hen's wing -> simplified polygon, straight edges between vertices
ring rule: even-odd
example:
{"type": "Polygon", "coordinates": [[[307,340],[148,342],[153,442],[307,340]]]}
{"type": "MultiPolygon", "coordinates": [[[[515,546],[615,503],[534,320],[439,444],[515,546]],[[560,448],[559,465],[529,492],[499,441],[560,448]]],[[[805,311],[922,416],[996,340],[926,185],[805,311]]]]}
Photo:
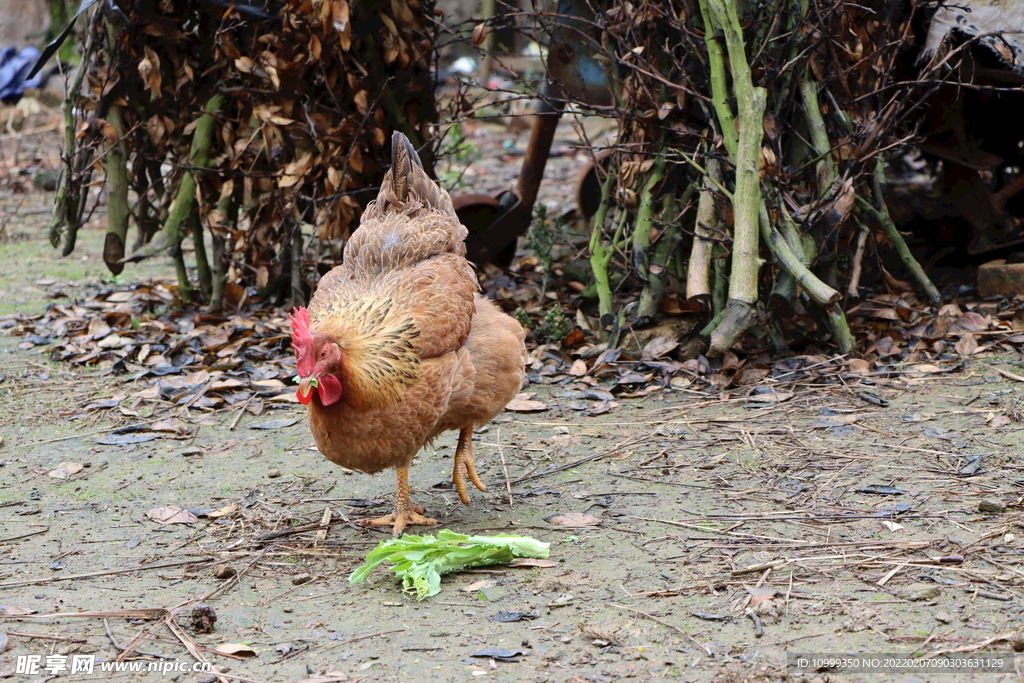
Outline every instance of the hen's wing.
{"type": "Polygon", "coordinates": [[[476,313],[473,318],[471,330],[465,344],[458,352],[458,357],[449,404],[434,434],[447,430],[482,426],[496,416],[518,392],[525,376],[526,349],[524,344],[525,332],[518,322],[506,314],[492,301],[478,295],[475,299],[476,313]]]}

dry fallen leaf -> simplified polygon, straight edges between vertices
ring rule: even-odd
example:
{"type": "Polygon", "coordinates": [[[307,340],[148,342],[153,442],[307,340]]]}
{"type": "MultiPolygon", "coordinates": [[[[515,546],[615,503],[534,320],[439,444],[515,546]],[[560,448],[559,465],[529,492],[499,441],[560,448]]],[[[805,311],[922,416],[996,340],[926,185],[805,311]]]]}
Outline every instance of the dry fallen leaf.
{"type": "Polygon", "coordinates": [[[1008,416],[1004,415],[998,415],[989,420],[989,425],[994,428],[1000,428],[1010,424],[1012,421],[1008,416]]]}
{"type": "Polygon", "coordinates": [[[588,369],[585,361],[581,359],[576,359],[567,373],[570,375],[576,377],[584,377],[587,373],[588,369]]]}
{"type": "Polygon", "coordinates": [[[240,509],[239,504],[232,504],[211,512],[209,512],[207,516],[212,519],[220,518],[230,514],[240,509]]]}
{"type": "Polygon", "coordinates": [[[776,594],[776,589],[769,587],[758,587],[744,586],[751,597],[751,602],[753,606],[755,606],[768,601],[774,598],[776,594]]]}
{"type": "Polygon", "coordinates": [[[547,406],[544,402],[528,399],[534,394],[519,394],[511,401],[506,405],[505,409],[514,412],[535,412],[547,410],[547,406]]]}
{"type": "Polygon", "coordinates": [[[871,368],[871,364],[867,361],[863,359],[851,359],[848,364],[849,371],[852,373],[857,373],[859,374],[869,372],[871,368]]]}
{"type": "Polygon", "coordinates": [[[193,514],[187,510],[178,506],[160,506],[149,510],[146,514],[152,520],[162,524],[188,524],[197,522],[198,518],[193,514]]]}
{"type": "Polygon", "coordinates": [[[522,567],[545,568],[552,568],[558,566],[557,562],[549,559],[527,558],[516,558],[507,565],[511,567],[522,567]]]}
{"type": "Polygon", "coordinates": [[[958,353],[963,356],[968,356],[972,355],[977,351],[979,346],[976,337],[972,334],[968,333],[963,335],[955,344],[955,348],[958,353]]]}
{"type": "Polygon", "coordinates": [[[887,521],[882,521],[882,525],[889,531],[896,531],[905,528],[904,526],[894,522],[886,520],[887,521]]]}
{"type": "Polygon", "coordinates": [[[64,480],[77,473],[83,470],[83,465],[72,462],[63,462],[55,469],[49,472],[48,471],[48,476],[59,479],[64,480]]]}
{"type": "Polygon", "coordinates": [[[229,643],[225,643],[216,646],[214,650],[221,653],[226,654],[244,657],[253,657],[257,656],[257,652],[253,648],[245,644],[229,643]]]}
{"type": "Polygon", "coordinates": [[[600,525],[600,519],[597,517],[588,513],[566,513],[550,516],[543,519],[554,526],[567,527],[591,527],[600,525]]]}

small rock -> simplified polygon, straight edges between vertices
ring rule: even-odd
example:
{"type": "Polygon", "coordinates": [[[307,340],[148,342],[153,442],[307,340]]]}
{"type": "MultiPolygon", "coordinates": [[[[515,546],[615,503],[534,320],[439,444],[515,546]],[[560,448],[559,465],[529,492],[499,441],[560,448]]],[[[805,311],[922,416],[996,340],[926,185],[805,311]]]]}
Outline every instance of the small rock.
{"type": "Polygon", "coordinates": [[[309,582],[313,580],[313,576],[307,573],[303,573],[293,577],[291,581],[294,585],[301,585],[309,582]]]}
{"type": "Polygon", "coordinates": [[[935,599],[940,596],[941,592],[940,588],[933,585],[922,583],[917,583],[911,585],[897,593],[897,596],[908,601],[915,602],[935,599]]]}
{"type": "Polygon", "coordinates": [[[979,512],[991,514],[1000,514],[1006,511],[1006,507],[999,503],[991,501],[980,501],[977,507],[979,512]]]}
{"type": "Polygon", "coordinates": [[[228,565],[220,565],[214,569],[213,574],[216,579],[229,579],[233,577],[237,574],[237,570],[228,565]]]}
{"type": "Polygon", "coordinates": [[[284,613],[291,613],[293,612],[293,608],[291,607],[284,607],[283,610],[284,613]]]}
{"type": "Polygon", "coordinates": [[[943,623],[949,623],[953,621],[953,617],[947,612],[943,611],[938,611],[940,612],[935,613],[935,619],[943,623]]]}
{"type": "Polygon", "coordinates": [[[272,468],[274,469],[269,470],[268,475],[269,478],[277,478],[282,476],[282,472],[276,468],[272,468]]]}

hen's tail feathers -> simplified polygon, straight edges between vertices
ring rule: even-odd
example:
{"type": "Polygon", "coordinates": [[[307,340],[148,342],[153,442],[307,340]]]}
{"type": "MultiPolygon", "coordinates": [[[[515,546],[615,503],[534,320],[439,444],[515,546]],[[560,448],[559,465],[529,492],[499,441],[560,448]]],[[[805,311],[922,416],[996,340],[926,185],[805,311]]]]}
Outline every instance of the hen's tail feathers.
{"type": "Polygon", "coordinates": [[[405,135],[395,130],[392,137],[392,166],[385,176],[377,200],[378,210],[383,211],[389,209],[414,214],[421,208],[456,216],[449,194],[435,183],[425,172],[416,149],[405,135]]]}

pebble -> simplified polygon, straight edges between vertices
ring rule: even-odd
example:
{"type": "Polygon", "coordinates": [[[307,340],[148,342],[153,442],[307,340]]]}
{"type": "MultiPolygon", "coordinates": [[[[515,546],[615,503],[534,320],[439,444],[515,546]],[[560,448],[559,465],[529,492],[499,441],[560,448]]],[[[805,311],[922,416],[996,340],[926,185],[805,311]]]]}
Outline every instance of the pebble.
{"type": "Polygon", "coordinates": [[[978,511],[983,513],[998,514],[1005,512],[1006,508],[1005,506],[999,503],[991,501],[983,500],[977,506],[978,511]]]}
{"type": "Polygon", "coordinates": [[[277,478],[282,476],[282,474],[280,470],[276,468],[272,468],[274,469],[269,470],[268,475],[269,478],[277,478]]]}
{"type": "Polygon", "coordinates": [[[309,582],[313,580],[313,576],[307,573],[303,573],[296,576],[292,578],[291,582],[295,585],[301,585],[309,582]]]}
{"type": "Polygon", "coordinates": [[[953,621],[953,617],[949,613],[945,611],[940,611],[935,613],[935,619],[943,623],[949,623],[953,621]]]}
{"type": "Polygon", "coordinates": [[[237,574],[237,570],[228,565],[222,565],[215,568],[213,572],[214,577],[220,579],[228,579],[233,577],[237,574]]]}

